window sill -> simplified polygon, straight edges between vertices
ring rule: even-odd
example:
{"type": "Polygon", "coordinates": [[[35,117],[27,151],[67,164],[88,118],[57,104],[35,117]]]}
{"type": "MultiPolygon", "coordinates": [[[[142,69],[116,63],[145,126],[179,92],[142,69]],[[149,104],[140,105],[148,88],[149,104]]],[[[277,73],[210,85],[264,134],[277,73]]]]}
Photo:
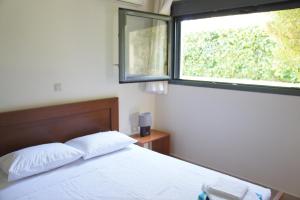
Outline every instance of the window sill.
{"type": "Polygon", "coordinates": [[[300,88],[292,88],[278,87],[270,86],[252,85],[242,84],[230,83],[214,82],[204,81],[186,80],[178,79],[174,79],[169,81],[170,84],[181,85],[189,86],[202,87],[212,88],[225,89],[242,91],[253,92],[268,93],[272,94],[291,95],[296,96],[300,96],[300,88]]]}

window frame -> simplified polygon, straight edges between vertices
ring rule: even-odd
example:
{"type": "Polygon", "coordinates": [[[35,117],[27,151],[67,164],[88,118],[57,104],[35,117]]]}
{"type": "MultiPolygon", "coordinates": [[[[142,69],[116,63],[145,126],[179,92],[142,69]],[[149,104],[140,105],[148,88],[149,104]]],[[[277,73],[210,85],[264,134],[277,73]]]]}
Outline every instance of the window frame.
{"type": "Polygon", "coordinates": [[[227,16],[241,14],[257,13],[262,12],[300,8],[300,1],[295,1],[291,0],[293,1],[285,2],[275,3],[252,6],[241,7],[237,8],[220,10],[195,14],[184,15],[182,16],[177,16],[173,18],[173,49],[172,78],[169,82],[170,84],[191,86],[213,88],[235,90],[253,92],[258,92],[276,94],[292,95],[296,96],[300,96],[300,88],[292,87],[266,86],[268,85],[257,85],[237,83],[220,82],[210,81],[192,80],[184,79],[180,79],[181,48],[181,22],[185,20],[189,20],[205,18],[214,17],[227,16]]]}
{"type": "Polygon", "coordinates": [[[172,35],[173,31],[172,30],[173,24],[172,17],[165,15],[147,12],[141,11],[122,8],[119,8],[118,12],[119,14],[119,82],[120,84],[131,83],[159,81],[167,81],[171,80],[172,68],[171,70],[172,56],[172,35]],[[159,76],[139,76],[139,78],[131,79],[126,79],[126,68],[125,55],[126,57],[125,48],[125,39],[126,35],[125,26],[125,17],[129,15],[130,16],[141,17],[149,19],[153,19],[165,21],[168,23],[167,34],[168,38],[167,45],[167,51],[168,55],[167,56],[168,64],[167,75],[159,76]]]}

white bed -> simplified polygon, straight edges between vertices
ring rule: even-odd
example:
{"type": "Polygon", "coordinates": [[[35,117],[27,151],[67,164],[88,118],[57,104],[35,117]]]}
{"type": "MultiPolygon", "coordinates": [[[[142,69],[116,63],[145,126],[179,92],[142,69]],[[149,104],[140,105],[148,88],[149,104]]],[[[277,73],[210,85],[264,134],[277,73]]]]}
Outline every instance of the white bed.
{"type": "MultiPolygon", "coordinates": [[[[226,177],[230,179],[236,179],[220,173],[201,167],[170,157],[142,148],[136,145],[132,145],[120,151],[88,160],[80,160],[55,170],[12,183],[7,183],[7,178],[4,174],[0,174],[0,199],[3,200],[61,200],[98,200],[102,199],[107,200],[133,200],[137,199],[142,200],[197,200],[198,196],[201,192],[202,184],[214,181],[220,177],[226,177]]],[[[239,180],[248,185],[251,191],[261,194],[264,200],[269,200],[271,197],[271,190],[239,180]]]]}

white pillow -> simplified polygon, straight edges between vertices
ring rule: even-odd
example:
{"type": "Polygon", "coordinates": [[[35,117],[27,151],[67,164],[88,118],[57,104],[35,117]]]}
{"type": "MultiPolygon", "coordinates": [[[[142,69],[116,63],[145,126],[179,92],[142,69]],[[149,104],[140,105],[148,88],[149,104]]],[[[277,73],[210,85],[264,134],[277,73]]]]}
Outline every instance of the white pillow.
{"type": "Polygon", "coordinates": [[[13,181],[44,172],[54,169],[74,161],[82,157],[83,152],[71,147],[61,143],[50,143],[26,148],[10,153],[0,157],[0,167],[8,176],[8,181],[13,181]]]}
{"type": "Polygon", "coordinates": [[[136,140],[126,135],[116,131],[110,131],[106,132],[101,132],[89,135],[76,138],[66,142],[66,144],[78,149],[84,153],[83,159],[87,159],[106,154],[122,149],[128,146],[129,145],[137,142],[136,140]]]}

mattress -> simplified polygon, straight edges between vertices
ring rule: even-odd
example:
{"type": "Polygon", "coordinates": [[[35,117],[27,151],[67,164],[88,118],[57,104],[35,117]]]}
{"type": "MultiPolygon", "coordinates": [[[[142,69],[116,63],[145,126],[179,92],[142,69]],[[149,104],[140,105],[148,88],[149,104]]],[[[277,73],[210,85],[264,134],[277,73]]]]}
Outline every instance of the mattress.
{"type": "MultiPolygon", "coordinates": [[[[60,168],[38,175],[34,176],[12,183],[7,182],[7,178],[4,174],[0,174],[0,200],[6,200],[71,200],[155,200],[196,200],[201,192],[202,185],[216,180],[220,177],[237,180],[238,179],[198,166],[167,156],[163,155],[135,145],[130,145],[128,148],[109,154],[84,161],[80,160],[60,168]]],[[[248,185],[251,191],[261,194],[264,200],[269,200],[271,195],[270,190],[250,183],[238,180],[248,185]]]]}

